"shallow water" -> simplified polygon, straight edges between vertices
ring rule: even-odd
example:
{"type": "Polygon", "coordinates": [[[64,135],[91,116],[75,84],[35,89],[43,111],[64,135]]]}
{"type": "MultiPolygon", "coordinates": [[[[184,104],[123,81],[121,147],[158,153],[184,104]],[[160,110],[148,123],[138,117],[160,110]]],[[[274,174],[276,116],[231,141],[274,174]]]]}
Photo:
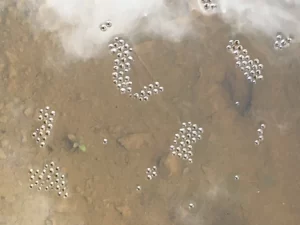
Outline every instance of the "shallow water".
{"type": "MultiPolygon", "coordinates": [[[[146,102],[140,102],[119,94],[112,82],[111,75],[113,57],[109,54],[105,57],[84,62],[64,64],[62,51],[51,35],[46,33],[33,34],[27,20],[12,5],[2,10],[0,32],[0,96],[0,127],[1,131],[0,156],[0,225],[21,225],[62,224],[67,225],[124,224],[228,225],[258,225],[262,224],[285,225],[298,224],[300,207],[299,200],[299,150],[300,94],[298,73],[300,66],[298,57],[299,49],[297,44],[281,52],[272,50],[272,41],[259,36],[233,36],[227,26],[214,17],[206,18],[205,35],[173,43],[157,39],[144,39],[132,44],[136,55],[132,75],[134,90],[157,80],[164,86],[165,91],[146,102]],[[48,192],[29,189],[28,168],[39,168],[53,160],[67,173],[70,198],[64,199],[48,192]],[[238,38],[251,54],[263,61],[265,79],[255,85],[249,84],[241,73],[235,68],[233,58],[225,48],[230,38],[238,38]],[[186,164],[170,154],[169,147],[182,122],[193,122],[204,128],[203,140],[195,145],[194,164],[186,164]],[[38,110],[47,105],[56,110],[57,116],[53,133],[45,148],[39,148],[30,136],[39,123],[36,119],[38,110]],[[68,140],[70,133],[88,148],[86,152],[73,151],[68,140]],[[258,146],[253,145],[257,136],[256,131],[261,122],[266,123],[265,140],[258,146]],[[158,177],[150,181],[146,180],[145,169],[154,165],[158,167],[158,177]],[[187,208],[190,203],[196,206],[192,209],[187,208]],[[136,190],[137,184],[142,187],[141,191],[136,190]],[[103,139],[109,142],[104,146],[103,139]]],[[[196,27],[200,19],[196,18],[194,22],[196,27]]]]}

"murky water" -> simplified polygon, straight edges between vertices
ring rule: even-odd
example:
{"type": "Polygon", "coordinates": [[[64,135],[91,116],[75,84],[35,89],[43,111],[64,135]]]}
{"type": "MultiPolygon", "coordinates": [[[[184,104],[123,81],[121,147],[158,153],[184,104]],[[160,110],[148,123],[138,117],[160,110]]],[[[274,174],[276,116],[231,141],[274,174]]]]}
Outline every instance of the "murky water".
{"type": "MultiPolygon", "coordinates": [[[[112,82],[113,57],[109,54],[105,57],[84,62],[64,64],[61,50],[51,35],[45,33],[33,34],[27,22],[13,5],[4,9],[1,14],[0,39],[0,92],[1,96],[0,113],[1,146],[0,151],[0,224],[11,225],[60,224],[69,225],[124,224],[233,225],[258,225],[262,224],[283,225],[298,224],[300,207],[299,198],[300,178],[299,130],[300,115],[299,44],[280,52],[273,50],[273,41],[259,36],[233,36],[228,27],[214,17],[205,18],[206,32],[200,37],[190,38],[178,43],[171,43],[156,39],[132,43],[136,58],[132,71],[133,88],[138,90],[152,82],[159,81],[164,87],[164,92],[152,97],[148,102],[141,102],[120,94],[112,82]],[[30,168],[39,169],[53,160],[67,175],[69,198],[58,197],[55,191],[47,192],[29,188],[30,182],[28,172],[30,168]],[[264,80],[254,85],[250,84],[235,66],[233,57],[225,49],[230,38],[238,38],[253,56],[259,58],[264,64],[264,80]],[[171,154],[169,148],[182,123],[190,121],[204,128],[203,138],[194,145],[193,164],[188,163],[171,154]],[[37,118],[39,109],[48,105],[57,112],[53,129],[45,148],[40,148],[31,137],[32,132],[41,125],[37,118]],[[264,140],[258,147],[253,143],[257,138],[257,130],[261,123],[265,123],[264,140]],[[146,177],[146,168],[157,167],[158,176],[149,181],[146,177]],[[86,151],[81,151],[78,145],[84,145],[86,151]]],[[[200,18],[195,18],[195,27],[200,18]]]]}

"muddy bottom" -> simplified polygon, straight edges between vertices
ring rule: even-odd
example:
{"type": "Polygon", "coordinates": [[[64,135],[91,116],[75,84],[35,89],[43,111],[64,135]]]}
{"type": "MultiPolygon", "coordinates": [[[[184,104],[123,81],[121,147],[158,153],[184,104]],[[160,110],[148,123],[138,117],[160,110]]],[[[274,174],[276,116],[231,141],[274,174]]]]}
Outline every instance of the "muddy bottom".
{"type": "Polygon", "coordinates": [[[64,65],[59,63],[62,50],[48,33],[33,34],[28,22],[12,5],[2,11],[0,21],[0,96],[0,225],[73,225],[124,224],[225,225],[257,225],[261,224],[284,225],[298,224],[300,219],[299,188],[299,137],[300,102],[299,75],[300,65],[296,54],[300,52],[298,46],[279,52],[272,49],[272,41],[256,36],[232,36],[227,26],[214,17],[207,18],[207,30],[202,39],[190,38],[178,43],[171,43],[159,39],[145,40],[132,44],[135,58],[131,74],[134,91],[138,91],[145,85],[158,80],[165,90],[146,102],[140,102],[118,92],[111,78],[113,59],[111,55],[97,59],[64,65]],[[41,191],[29,188],[30,182],[28,172],[30,168],[42,170],[43,165],[54,161],[67,176],[69,198],[59,197],[56,191],[41,191]],[[264,65],[264,80],[254,85],[249,83],[235,65],[233,56],[227,52],[225,48],[230,38],[238,38],[253,56],[259,58],[264,65]],[[193,164],[188,163],[171,154],[169,148],[182,123],[190,121],[204,128],[203,138],[194,145],[193,164]],[[38,110],[48,105],[56,111],[54,126],[45,148],[40,148],[31,137],[32,132],[42,124],[37,120],[38,110]],[[265,123],[264,141],[256,147],[257,131],[261,123],[265,123]],[[147,181],[145,169],[157,166],[157,177],[147,181]]]}

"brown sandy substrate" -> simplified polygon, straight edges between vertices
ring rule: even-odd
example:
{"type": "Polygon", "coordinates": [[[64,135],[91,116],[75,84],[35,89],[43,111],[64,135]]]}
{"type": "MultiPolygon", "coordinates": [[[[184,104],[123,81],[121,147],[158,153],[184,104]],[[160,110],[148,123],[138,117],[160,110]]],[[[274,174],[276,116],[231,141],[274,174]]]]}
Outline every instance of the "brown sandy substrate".
{"type": "Polygon", "coordinates": [[[138,57],[132,75],[136,89],[157,79],[165,88],[165,92],[144,103],[119,95],[111,81],[112,56],[64,66],[58,63],[60,59],[57,46],[47,34],[33,35],[28,24],[11,6],[2,13],[0,31],[0,92],[1,96],[0,109],[0,224],[11,225],[59,224],[70,225],[124,224],[243,225],[257,225],[261,224],[284,225],[298,224],[300,220],[299,140],[300,94],[298,73],[300,66],[297,58],[288,57],[300,52],[296,44],[282,53],[274,52],[265,40],[255,36],[238,37],[252,54],[261,59],[265,66],[265,80],[254,86],[248,84],[243,76],[234,67],[233,58],[224,49],[230,36],[229,28],[213,17],[206,18],[206,32],[201,39],[193,38],[177,43],[154,40],[133,44],[138,57]],[[39,168],[48,161],[55,161],[68,172],[71,198],[67,199],[58,198],[53,194],[28,189],[28,168],[39,168]],[[172,138],[182,122],[191,121],[205,127],[204,140],[197,144],[193,164],[189,166],[168,155],[172,138]],[[37,124],[35,120],[36,110],[49,104],[58,114],[52,139],[46,149],[39,149],[30,137],[37,124]],[[74,134],[86,144],[87,152],[72,152],[66,142],[67,134],[74,134]],[[267,126],[264,143],[258,147],[254,146],[256,130],[262,120],[267,126]],[[145,180],[145,168],[158,165],[159,176],[150,182],[145,180]],[[186,207],[192,201],[196,207],[190,211],[186,207]],[[141,194],[135,191],[137,183],[142,186],[141,194]],[[103,138],[108,138],[108,145],[102,145],[103,138]],[[240,181],[233,180],[236,174],[240,175],[240,181]],[[239,108],[235,104],[236,100],[240,102],[239,108]]]}

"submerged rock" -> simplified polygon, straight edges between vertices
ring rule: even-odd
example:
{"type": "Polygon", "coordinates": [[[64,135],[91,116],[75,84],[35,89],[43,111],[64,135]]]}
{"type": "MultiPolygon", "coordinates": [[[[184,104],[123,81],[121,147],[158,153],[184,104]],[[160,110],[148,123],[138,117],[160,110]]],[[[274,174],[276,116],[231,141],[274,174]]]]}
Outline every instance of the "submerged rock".
{"type": "Polygon", "coordinates": [[[130,134],[122,137],[118,139],[119,144],[121,144],[125,149],[130,150],[139,150],[143,148],[148,147],[150,143],[151,143],[153,138],[152,138],[151,134],[147,133],[137,133],[135,134],[130,134]]]}
{"type": "Polygon", "coordinates": [[[2,150],[4,149],[0,149],[0,160],[5,160],[7,157],[4,151],[2,150]]]}
{"type": "Polygon", "coordinates": [[[33,112],[32,108],[27,108],[24,110],[24,114],[26,117],[30,117],[33,113],[33,112]]]}
{"type": "Polygon", "coordinates": [[[182,165],[181,163],[176,156],[172,155],[172,153],[169,153],[167,157],[165,159],[163,163],[163,166],[166,168],[168,172],[168,176],[177,175],[181,174],[182,170],[182,165]]]}

